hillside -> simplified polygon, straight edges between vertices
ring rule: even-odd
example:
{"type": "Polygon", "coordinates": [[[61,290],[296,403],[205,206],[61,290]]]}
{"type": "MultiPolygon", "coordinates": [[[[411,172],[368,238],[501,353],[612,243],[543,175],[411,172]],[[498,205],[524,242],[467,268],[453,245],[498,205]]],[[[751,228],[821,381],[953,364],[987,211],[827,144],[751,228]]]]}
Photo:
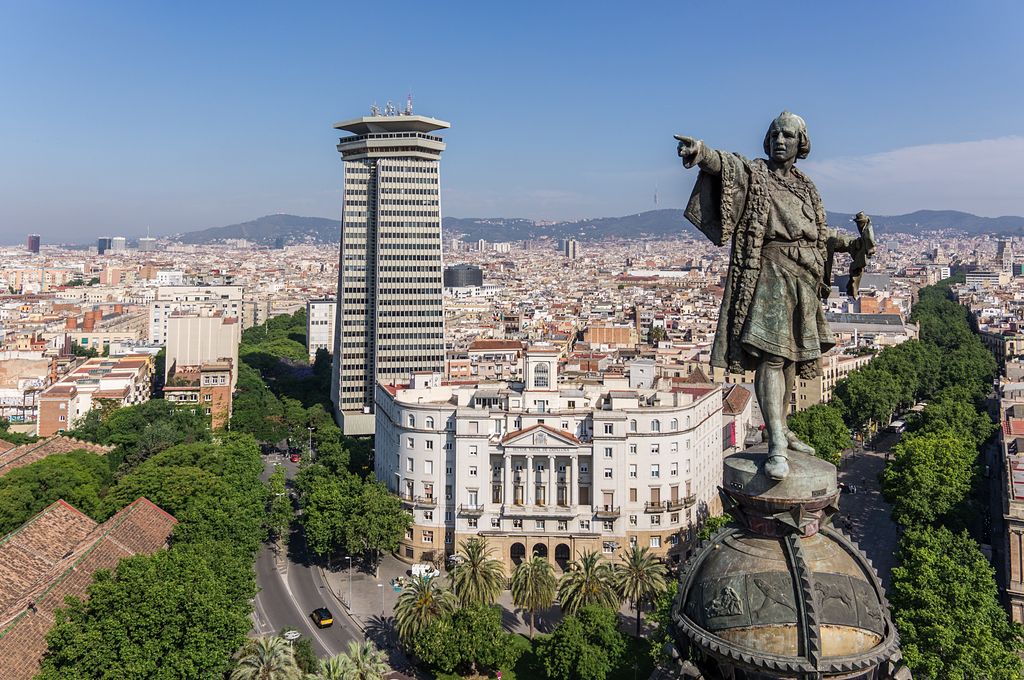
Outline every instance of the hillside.
{"type": "MultiPolygon", "coordinates": [[[[537,223],[525,218],[466,218],[444,217],[443,225],[446,238],[457,237],[469,242],[481,239],[493,242],[526,240],[547,237],[557,239],[570,237],[585,240],[612,238],[672,237],[682,234],[695,235],[698,231],[684,219],[682,209],[661,209],[618,217],[608,217],[547,223],[537,223]]],[[[285,244],[308,243],[338,243],[340,223],[333,219],[277,214],[258,218],[247,222],[183,234],[178,239],[185,243],[200,244],[232,239],[247,239],[259,245],[272,246],[279,237],[285,244]]],[[[1024,234],[1024,217],[1010,216],[990,218],[957,211],[920,210],[909,214],[889,216],[873,215],[872,219],[877,233],[914,233],[942,229],[955,229],[971,233],[1024,234]]],[[[829,224],[853,230],[852,214],[829,212],[829,224]]]]}

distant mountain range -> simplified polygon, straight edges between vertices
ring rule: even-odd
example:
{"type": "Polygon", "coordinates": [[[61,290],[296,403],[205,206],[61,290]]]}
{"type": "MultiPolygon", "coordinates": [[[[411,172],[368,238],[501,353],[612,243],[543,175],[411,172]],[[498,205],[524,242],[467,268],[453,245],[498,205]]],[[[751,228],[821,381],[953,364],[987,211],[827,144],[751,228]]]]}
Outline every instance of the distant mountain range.
{"type": "MultiPolygon", "coordinates": [[[[607,217],[572,221],[538,222],[523,218],[466,218],[444,217],[443,227],[446,238],[459,237],[466,241],[486,240],[492,242],[515,241],[545,237],[587,240],[614,238],[668,237],[683,234],[696,235],[697,230],[684,219],[682,209],[660,209],[619,217],[607,217]]],[[[333,219],[276,214],[237,224],[190,232],[178,236],[178,240],[191,244],[205,244],[231,239],[246,239],[260,245],[273,246],[280,238],[285,245],[304,243],[338,243],[341,223],[333,219]]],[[[1010,216],[990,218],[957,211],[920,210],[909,214],[890,216],[871,216],[877,233],[913,233],[943,229],[954,229],[969,233],[1024,234],[1024,217],[1010,216]]],[[[829,224],[853,229],[852,214],[828,212],[829,224]]]]}

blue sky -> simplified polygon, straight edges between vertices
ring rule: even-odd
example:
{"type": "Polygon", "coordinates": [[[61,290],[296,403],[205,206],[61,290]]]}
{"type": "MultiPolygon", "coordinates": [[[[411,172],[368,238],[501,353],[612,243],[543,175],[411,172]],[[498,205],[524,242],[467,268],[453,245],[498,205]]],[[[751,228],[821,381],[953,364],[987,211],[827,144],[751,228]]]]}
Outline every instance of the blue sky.
{"type": "Polygon", "coordinates": [[[561,219],[627,214],[653,208],[655,186],[661,207],[681,206],[694,178],[677,163],[672,133],[693,134],[718,147],[756,156],[767,123],[785,107],[807,118],[814,147],[806,166],[832,210],[891,214],[925,208],[966,210],[985,215],[1024,214],[1019,167],[1024,148],[1023,4],[1018,2],[725,2],[308,3],[59,2],[0,2],[0,240],[14,242],[37,230],[49,241],[90,239],[104,233],[167,233],[228,224],[275,212],[338,217],[342,168],[331,123],[369,113],[369,105],[414,95],[416,111],[452,122],[442,166],[443,212],[453,216],[516,216],[561,219]]]}

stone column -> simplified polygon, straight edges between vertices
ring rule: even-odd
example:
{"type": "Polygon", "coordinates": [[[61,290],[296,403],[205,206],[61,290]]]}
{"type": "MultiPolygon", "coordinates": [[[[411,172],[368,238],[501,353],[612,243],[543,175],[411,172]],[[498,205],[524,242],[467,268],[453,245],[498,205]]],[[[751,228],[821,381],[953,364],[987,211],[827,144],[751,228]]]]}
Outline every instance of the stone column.
{"type": "Polygon", "coordinates": [[[528,506],[532,505],[534,501],[534,494],[533,490],[535,475],[533,465],[533,456],[529,454],[526,458],[527,464],[527,474],[525,475],[524,490],[524,504],[528,506]]]}
{"type": "Polygon", "coordinates": [[[510,454],[506,452],[503,457],[504,469],[502,480],[502,501],[504,505],[511,505],[513,501],[512,462],[510,454]]]}
{"type": "Polygon", "coordinates": [[[548,471],[548,477],[546,491],[546,503],[549,508],[556,504],[555,469],[556,460],[554,455],[549,455],[548,460],[549,464],[548,471]]]}
{"type": "Polygon", "coordinates": [[[567,467],[567,477],[569,497],[569,506],[573,508],[577,505],[578,474],[577,470],[578,462],[578,456],[573,454],[567,467]]]}

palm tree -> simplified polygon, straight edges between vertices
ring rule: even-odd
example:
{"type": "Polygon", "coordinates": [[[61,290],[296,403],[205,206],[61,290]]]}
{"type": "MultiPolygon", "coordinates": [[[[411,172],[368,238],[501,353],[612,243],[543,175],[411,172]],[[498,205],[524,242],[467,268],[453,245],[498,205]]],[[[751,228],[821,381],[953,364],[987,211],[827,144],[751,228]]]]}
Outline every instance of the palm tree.
{"type": "Polygon", "coordinates": [[[362,642],[350,641],[348,645],[347,657],[350,661],[352,669],[352,675],[346,676],[345,680],[384,680],[387,673],[391,670],[385,660],[385,654],[375,646],[374,642],[366,641],[362,642]]]}
{"type": "Polygon", "coordinates": [[[514,604],[527,611],[529,615],[530,639],[534,638],[535,614],[537,610],[547,608],[553,603],[557,588],[557,581],[552,567],[546,558],[535,554],[531,559],[522,561],[515,569],[511,581],[511,589],[514,604]]]}
{"type": "Polygon", "coordinates": [[[629,600],[637,609],[636,636],[640,636],[642,605],[645,600],[653,600],[667,589],[667,571],[664,564],[651,554],[649,548],[632,545],[624,552],[622,563],[616,566],[614,574],[614,586],[620,597],[629,600]]]}
{"type": "Polygon", "coordinates": [[[406,642],[411,641],[413,637],[431,623],[444,615],[453,613],[458,606],[452,592],[439,586],[429,576],[413,577],[399,596],[394,611],[397,632],[402,640],[406,642]]]}
{"type": "Polygon", "coordinates": [[[312,676],[313,680],[353,680],[354,666],[352,661],[346,654],[340,654],[321,661],[319,672],[314,676],[312,676]]]}
{"type": "Polygon", "coordinates": [[[504,568],[500,561],[491,557],[493,550],[487,546],[487,538],[474,538],[460,542],[460,551],[457,556],[457,565],[453,568],[450,577],[453,589],[461,605],[479,604],[490,605],[495,602],[505,585],[504,568]]]}
{"type": "Polygon", "coordinates": [[[563,575],[558,587],[560,606],[566,614],[574,614],[583,607],[591,604],[617,609],[621,603],[613,586],[613,569],[596,551],[584,551],[579,558],[570,563],[568,571],[563,575]]]}
{"type": "Polygon", "coordinates": [[[291,644],[279,636],[257,637],[249,641],[240,649],[238,665],[230,674],[230,680],[296,680],[302,676],[296,663],[291,644]]]}

